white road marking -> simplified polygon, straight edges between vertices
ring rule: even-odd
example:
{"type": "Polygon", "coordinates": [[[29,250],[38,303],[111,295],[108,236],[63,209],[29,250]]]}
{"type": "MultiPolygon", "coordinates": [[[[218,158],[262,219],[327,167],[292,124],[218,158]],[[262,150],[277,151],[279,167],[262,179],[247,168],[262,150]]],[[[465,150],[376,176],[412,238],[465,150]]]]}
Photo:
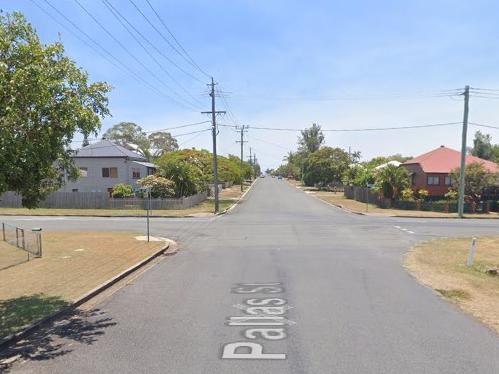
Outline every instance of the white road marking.
{"type": "Polygon", "coordinates": [[[415,232],[410,230],[406,228],[403,228],[399,226],[395,226],[393,227],[401,231],[411,234],[415,234],[415,232]]]}

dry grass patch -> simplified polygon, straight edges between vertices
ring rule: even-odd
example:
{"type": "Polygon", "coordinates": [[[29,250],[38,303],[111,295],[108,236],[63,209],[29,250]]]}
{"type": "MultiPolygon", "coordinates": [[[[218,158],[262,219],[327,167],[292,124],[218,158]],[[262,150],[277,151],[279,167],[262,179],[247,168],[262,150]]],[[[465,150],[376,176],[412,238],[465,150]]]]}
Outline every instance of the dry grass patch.
{"type": "Polygon", "coordinates": [[[5,269],[12,266],[17,265],[28,260],[28,255],[26,251],[21,250],[16,247],[5,242],[0,240],[0,270],[5,269]]]}
{"type": "Polygon", "coordinates": [[[465,311],[473,315],[499,332],[499,276],[487,275],[486,270],[490,268],[499,267],[499,237],[478,238],[474,264],[470,269],[466,264],[471,238],[447,239],[439,239],[423,243],[413,248],[406,258],[405,266],[418,280],[434,289],[447,299],[452,301],[465,311]]]}
{"type": "MultiPolygon", "coordinates": [[[[367,208],[365,203],[346,198],[342,192],[320,191],[316,191],[311,193],[315,196],[325,201],[349,210],[356,213],[366,213],[374,215],[402,217],[444,218],[456,218],[458,217],[457,213],[449,213],[415,210],[391,209],[384,209],[380,208],[374,204],[369,204],[367,208]]],[[[499,218],[499,213],[491,212],[486,214],[465,214],[466,218],[499,218]]],[[[308,191],[314,191],[309,189],[308,191]]]]}
{"type": "MultiPolygon", "coordinates": [[[[220,199],[235,200],[239,199],[240,197],[243,193],[241,190],[241,185],[239,184],[237,185],[233,185],[220,191],[220,199]]],[[[245,191],[247,188],[247,186],[244,186],[245,191]]]]}
{"type": "Polygon", "coordinates": [[[43,257],[19,264],[0,271],[0,337],[15,331],[73,301],[142,260],[151,255],[164,246],[165,242],[149,242],[139,241],[134,238],[137,234],[126,232],[44,232],[43,237],[43,257]]]}
{"type": "MultiPolygon", "coordinates": [[[[144,216],[148,215],[146,210],[130,209],[57,209],[39,208],[35,209],[19,208],[0,208],[0,215],[42,216],[99,216],[103,217],[144,216]]],[[[152,210],[150,215],[158,217],[183,217],[205,215],[213,214],[214,210],[214,203],[213,198],[210,198],[190,208],[184,209],[152,210]]],[[[229,188],[220,191],[220,210],[222,211],[231,206],[242,194],[240,190],[240,185],[234,185],[229,188]]]]}

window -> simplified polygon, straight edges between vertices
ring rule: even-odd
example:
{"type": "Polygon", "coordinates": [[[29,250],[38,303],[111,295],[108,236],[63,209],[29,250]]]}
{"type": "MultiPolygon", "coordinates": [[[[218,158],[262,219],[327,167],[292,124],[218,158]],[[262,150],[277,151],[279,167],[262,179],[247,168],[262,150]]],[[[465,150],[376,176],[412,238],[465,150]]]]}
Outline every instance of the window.
{"type": "Polygon", "coordinates": [[[427,177],[427,185],[438,185],[440,184],[440,180],[439,176],[431,176],[431,175],[427,177]]]}
{"type": "Polygon", "coordinates": [[[445,176],[445,185],[447,186],[451,186],[452,184],[452,178],[449,174],[448,176],[445,176]]]}
{"type": "Polygon", "coordinates": [[[132,168],[132,178],[135,179],[140,179],[140,168],[132,168]]]}
{"type": "Polygon", "coordinates": [[[88,175],[88,168],[86,167],[80,167],[79,169],[79,173],[80,177],[87,177],[88,175]]]}
{"type": "Polygon", "coordinates": [[[116,167],[113,167],[109,168],[102,168],[102,177],[105,178],[117,178],[118,176],[118,171],[116,167]]]}
{"type": "Polygon", "coordinates": [[[72,189],[72,192],[78,192],[78,189],[72,189]]]}

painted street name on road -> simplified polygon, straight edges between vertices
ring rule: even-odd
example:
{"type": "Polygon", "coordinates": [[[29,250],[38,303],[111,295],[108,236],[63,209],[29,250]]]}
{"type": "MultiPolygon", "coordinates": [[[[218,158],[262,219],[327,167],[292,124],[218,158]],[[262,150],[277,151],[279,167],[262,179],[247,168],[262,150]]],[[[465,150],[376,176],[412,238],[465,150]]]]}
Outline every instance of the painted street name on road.
{"type": "Polygon", "coordinates": [[[285,292],[280,282],[273,282],[269,283],[238,283],[231,290],[232,294],[250,295],[253,297],[244,299],[241,304],[233,305],[246,315],[229,317],[226,322],[227,326],[243,328],[242,336],[248,340],[228,343],[223,346],[222,359],[250,359],[273,360],[282,360],[286,359],[286,353],[264,353],[264,345],[253,341],[257,339],[268,341],[279,341],[287,338],[287,328],[295,322],[286,319],[286,313],[291,308],[288,304],[286,299],[276,296],[285,292]],[[255,297],[258,296],[263,295],[263,297],[255,297]]]}

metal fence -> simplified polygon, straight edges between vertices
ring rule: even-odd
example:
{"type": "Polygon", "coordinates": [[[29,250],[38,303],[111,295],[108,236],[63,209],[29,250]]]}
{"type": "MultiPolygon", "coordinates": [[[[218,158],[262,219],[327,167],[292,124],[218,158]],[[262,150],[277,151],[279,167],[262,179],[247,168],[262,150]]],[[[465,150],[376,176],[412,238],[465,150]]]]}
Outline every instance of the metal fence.
{"type": "Polygon", "coordinates": [[[1,239],[6,242],[28,253],[28,260],[29,258],[29,253],[35,257],[42,257],[42,229],[35,229],[29,230],[4,223],[1,224],[2,231],[1,235],[2,235],[1,239]]]}
{"type": "MultiPolygon", "coordinates": [[[[125,209],[142,210],[147,208],[147,199],[137,198],[111,198],[107,192],[54,192],[38,205],[42,208],[73,209],[125,209]]],[[[198,204],[207,199],[207,192],[203,192],[191,196],[179,198],[155,199],[151,199],[151,209],[155,210],[180,209],[186,209],[198,204]]],[[[0,196],[0,207],[13,208],[18,208],[22,207],[22,197],[14,192],[7,192],[0,196]]]]}

